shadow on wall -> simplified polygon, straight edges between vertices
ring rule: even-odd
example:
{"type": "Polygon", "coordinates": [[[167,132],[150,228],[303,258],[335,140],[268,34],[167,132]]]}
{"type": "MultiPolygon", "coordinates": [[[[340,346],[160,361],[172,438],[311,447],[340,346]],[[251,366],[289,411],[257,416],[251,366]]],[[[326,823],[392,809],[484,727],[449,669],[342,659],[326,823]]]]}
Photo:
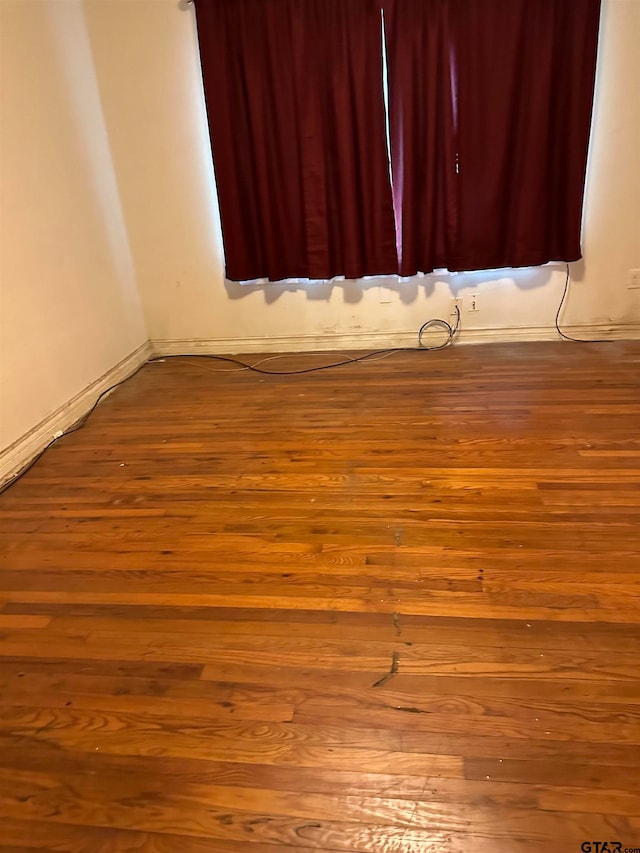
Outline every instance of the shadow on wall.
{"type": "MultiPolygon", "coordinates": [[[[329,302],[335,289],[341,290],[343,302],[347,304],[357,304],[365,298],[369,290],[387,291],[390,296],[397,293],[399,301],[408,305],[417,301],[422,290],[424,299],[432,296],[439,281],[445,283],[453,297],[461,296],[465,290],[472,289],[487,283],[508,279],[520,290],[527,291],[543,287],[548,284],[555,266],[551,265],[543,267],[532,267],[516,269],[488,270],[471,272],[419,274],[410,278],[401,278],[397,276],[383,276],[354,280],[335,279],[330,281],[309,282],[296,279],[287,281],[243,284],[226,279],[224,283],[229,299],[238,300],[259,292],[263,292],[265,305],[274,303],[285,293],[304,292],[308,300],[329,302]]],[[[572,266],[572,278],[579,280],[584,276],[584,262],[580,261],[572,266]]]]}

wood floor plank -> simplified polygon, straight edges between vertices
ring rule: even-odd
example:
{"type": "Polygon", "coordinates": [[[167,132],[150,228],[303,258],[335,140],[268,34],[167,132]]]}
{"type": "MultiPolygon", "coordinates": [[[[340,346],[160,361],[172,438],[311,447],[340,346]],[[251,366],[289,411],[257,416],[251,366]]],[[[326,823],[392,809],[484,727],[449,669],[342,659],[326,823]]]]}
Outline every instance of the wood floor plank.
{"type": "MultiPolygon", "coordinates": [[[[3,834],[9,844],[14,838],[26,845],[7,848],[16,851],[44,851],[48,853],[120,853],[131,850],[143,853],[174,853],[179,850],[183,853],[227,853],[238,850],[237,842],[218,839],[190,837],[176,834],[161,834],[122,829],[86,826],[31,820],[27,821],[3,818],[3,834]]],[[[309,847],[290,845],[251,843],[251,853],[308,853],[309,847]]],[[[326,848],[327,853],[337,853],[326,848]]]]}
{"type": "MultiPolygon", "coordinates": [[[[600,838],[640,847],[640,482],[640,342],[604,345],[512,344],[407,353],[322,373],[284,377],[215,371],[195,358],[151,363],[102,402],[84,428],[58,442],[0,500],[0,851],[68,853],[307,853],[563,853],[600,838]]],[[[290,355],[279,366],[308,366],[308,356],[290,355]]]]}
{"type": "Polygon", "coordinates": [[[632,825],[626,818],[612,815],[605,820],[601,816],[584,813],[541,811],[512,804],[504,806],[497,795],[488,809],[486,805],[467,804],[464,810],[456,803],[395,799],[223,786],[192,786],[162,793],[162,808],[148,808],[157,798],[142,785],[123,784],[121,792],[114,796],[113,785],[97,784],[90,780],[80,786],[71,778],[59,786],[43,775],[23,774],[17,779],[5,782],[0,776],[0,814],[8,811],[23,819],[48,817],[66,824],[71,815],[90,826],[119,824],[141,831],[167,833],[181,832],[188,836],[220,838],[231,837],[243,842],[255,833],[257,840],[287,842],[298,836],[313,847],[320,833],[305,830],[321,830],[338,849],[375,849],[375,826],[378,822],[393,839],[405,834],[416,840],[425,834],[466,833],[471,823],[479,836],[498,841],[527,833],[542,840],[556,838],[565,828],[574,825],[583,832],[599,834],[610,828],[628,833],[632,825]],[[252,832],[248,824],[250,813],[255,819],[252,832]],[[341,816],[340,823],[334,818],[338,812],[341,816]]]}

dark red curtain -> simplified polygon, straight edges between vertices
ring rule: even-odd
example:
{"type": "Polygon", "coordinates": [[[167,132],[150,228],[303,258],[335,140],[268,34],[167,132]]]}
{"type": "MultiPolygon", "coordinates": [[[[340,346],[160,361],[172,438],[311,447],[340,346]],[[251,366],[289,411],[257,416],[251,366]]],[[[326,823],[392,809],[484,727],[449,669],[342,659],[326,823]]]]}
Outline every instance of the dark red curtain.
{"type": "Polygon", "coordinates": [[[535,265],[554,260],[572,261],[579,258],[582,203],[595,71],[600,0],[386,0],[387,40],[394,196],[401,241],[401,271],[405,275],[440,267],[456,270],[535,265]]]}
{"type": "Polygon", "coordinates": [[[199,40],[225,251],[227,277],[234,280],[265,278],[276,280],[291,277],[328,278],[341,275],[351,278],[397,271],[392,200],[386,145],[379,4],[373,0],[196,0],[199,40]]]}

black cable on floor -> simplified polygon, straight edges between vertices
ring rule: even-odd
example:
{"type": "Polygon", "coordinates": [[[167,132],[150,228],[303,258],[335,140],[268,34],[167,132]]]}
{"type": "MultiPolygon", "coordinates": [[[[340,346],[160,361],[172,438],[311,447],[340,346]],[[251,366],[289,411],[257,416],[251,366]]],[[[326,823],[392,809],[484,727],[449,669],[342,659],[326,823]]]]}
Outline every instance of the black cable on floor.
{"type": "MultiPolygon", "coordinates": [[[[132,378],[148,363],[163,361],[173,358],[203,358],[216,360],[237,365],[244,369],[265,375],[279,375],[288,376],[315,372],[366,361],[376,356],[383,356],[398,352],[419,351],[430,351],[442,349],[452,344],[460,326],[460,312],[458,306],[455,306],[457,317],[454,326],[441,319],[432,319],[423,324],[418,333],[418,347],[396,347],[373,351],[364,355],[333,362],[329,364],[289,371],[278,371],[266,370],[258,366],[262,361],[252,364],[230,356],[210,354],[192,354],[159,356],[151,358],[127,377],[101,392],[89,410],[63,433],[51,439],[41,451],[0,488],[0,495],[22,478],[37,462],[47,450],[63,438],[81,429],[104,397],[112,391],[132,378]],[[447,338],[442,344],[435,346],[426,346],[423,342],[424,334],[431,328],[447,331],[447,338]]],[[[295,357],[296,354],[281,353],[276,357],[295,357]]]]}
{"type": "MultiPolygon", "coordinates": [[[[418,347],[395,347],[373,351],[361,356],[346,359],[324,365],[290,371],[279,371],[267,370],[255,365],[230,356],[210,354],[180,354],[153,357],[136,369],[132,374],[101,392],[89,410],[65,432],[55,437],[28,463],[0,488],[0,495],[25,475],[37,462],[47,450],[62,438],[81,429],[104,397],[137,374],[147,363],[162,361],[172,358],[207,358],[237,365],[243,368],[264,375],[297,375],[316,372],[365,361],[375,357],[400,352],[440,350],[452,344],[459,330],[461,318],[460,311],[456,304],[456,321],[453,326],[447,321],[437,318],[429,320],[420,327],[418,334],[418,347]],[[430,328],[444,331],[447,336],[443,343],[435,346],[427,346],[423,344],[424,335],[430,328]]],[[[560,336],[566,340],[579,343],[610,343],[613,339],[578,339],[566,334],[560,327],[559,321],[568,293],[570,281],[570,268],[567,262],[565,284],[562,296],[555,318],[555,326],[560,336]]],[[[280,357],[291,357],[296,354],[282,353],[280,357]]]]}
{"type": "Polygon", "coordinates": [[[134,377],[147,363],[147,361],[140,365],[128,376],[101,392],[87,412],[83,415],[63,433],[52,438],[43,449],[10,479],[0,487],[0,496],[31,469],[50,447],[57,443],[60,439],[77,431],[83,427],[90,416],[95,410],[103,398],[111,392],[134,377]]]}

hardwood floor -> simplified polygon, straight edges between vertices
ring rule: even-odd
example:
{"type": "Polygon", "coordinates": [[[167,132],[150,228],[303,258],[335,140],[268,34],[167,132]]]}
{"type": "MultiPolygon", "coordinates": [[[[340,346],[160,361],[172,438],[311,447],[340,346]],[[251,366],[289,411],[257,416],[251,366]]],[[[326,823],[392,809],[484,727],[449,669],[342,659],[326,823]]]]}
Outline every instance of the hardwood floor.
{"type": "MultiPolygon", "coordinates": [[[[434,353],[409,353],[303,376],[262,376],[194,358],[149,364],[99,406],[83,429],[56,445],[0,499],[0,848],[4,853],[37,850],[73,853],[309,853],[567,853],[640,847],[640,342],[602,345],[525,344],[460,347],[434,353]]],[[[265,368],[296,368],[332,359],[331,354],[264,363],[265,368]]]]}

